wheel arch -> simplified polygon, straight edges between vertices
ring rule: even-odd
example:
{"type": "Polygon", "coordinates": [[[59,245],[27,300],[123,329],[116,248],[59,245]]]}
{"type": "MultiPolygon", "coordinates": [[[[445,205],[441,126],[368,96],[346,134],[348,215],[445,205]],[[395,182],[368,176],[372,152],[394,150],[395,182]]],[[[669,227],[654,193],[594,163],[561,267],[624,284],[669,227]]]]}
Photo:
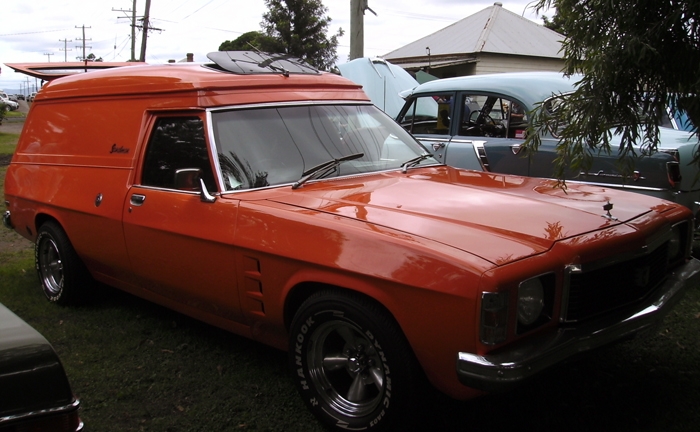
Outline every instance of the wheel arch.
{"type": "Polygon", "coordinates": [[[59,220],[55,217],[47,213],[40,212],[36,214],[34,218],[34,236],[36,236],[38,232],[40,227],[45,223],[50,221],[54,222],[60,226],[65,232],[65,229],[59,220]]]}
{"type": "MultiPolygon", "coordinates": [[[[470,336],[470,320],[466,311],[475,306],[467,299],[450,302],[448,309],[464,306],[465,320],[461,322],[464,326],[449,325],[450,320],[441,320],[450,313],[444,309],[439,314],[437,304],[444,304],[445,296],[454,299],[453,294],[429,290],[422,290],[424,303],[407,311],[401,310],[399,318],[383,301],[372,293],[383,295],[390,299],[394,297],[389,292],[395,289],[394,294],[406,295],[395,303],[395,307],[407,309],[405,303],[410,295],[405,291],[408,287],[391,285],[387,286],[375,286],[369,281],[357,281],[359,286],[351,288],[350,281],[346,284],[337,284],[327,281],[302,281],[295,284],[286,293],[283,309],[283,319],[285,330],[289,332],[295,315],[304,302],[317,292],[328,289],[335,290],[369,301],[394,322],[407,344],[422,373],[432,385],[442,392],[462,400],[472,398],[481,392],[465,387],[457,379],[457,375],[443,372],[454,368],[454,354],[461,349],[468,351],[474,341],[470,336]],[[366,289],[362,289],[363,282],[371,285],[366,289]],[[446,333],[445,326],[452,329],[446,333]],[[403,323],[402,318],[408,322],[403,323]]],[[[412,305],[416,306],[414,296],[412,305]]]]}
{"type": "Polygon", "coordinates": [[[406,336],[399,322],[392,312],[380,301],[364,292],[338,285],[321,282],[315,282],[309,281],[299,283],[292,288],[288,293],[285,300],[284,309],[284,326],[288,332],[295,315],[303,303],[310,297],[318,292],[325,290],[335,290],[339,292],[356,296],[363,298],[377,306],[380,310],[393,320],[406,338],[406,336]]]}

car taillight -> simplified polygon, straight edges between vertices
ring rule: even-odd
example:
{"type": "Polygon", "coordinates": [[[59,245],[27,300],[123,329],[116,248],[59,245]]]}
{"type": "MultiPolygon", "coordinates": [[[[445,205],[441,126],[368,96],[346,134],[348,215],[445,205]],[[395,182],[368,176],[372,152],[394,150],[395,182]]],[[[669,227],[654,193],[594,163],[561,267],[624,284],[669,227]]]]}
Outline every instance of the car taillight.
{"type": "Polygon", "coordinates": [[[682,179],[680,169],[680,165],[678,161],[671,161],[666,163],[667,175],[669,183],[674,188],[679,186],[682,179]]]}

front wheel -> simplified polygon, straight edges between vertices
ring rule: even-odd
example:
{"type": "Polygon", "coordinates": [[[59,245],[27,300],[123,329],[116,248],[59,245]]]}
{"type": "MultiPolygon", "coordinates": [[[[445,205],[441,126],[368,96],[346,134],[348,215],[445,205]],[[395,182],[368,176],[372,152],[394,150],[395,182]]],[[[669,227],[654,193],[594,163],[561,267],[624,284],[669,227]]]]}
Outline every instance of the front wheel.
{"type": "Polygon", "coordinates": [[[291,325],[289,360],[298,390],[311,411],[323,422],[335,429],[409,430],[418,411],[420,393],[418,387],[422,382],[422,373],[404,336],[391,316],[374,303],[358,295],[332,290],[314,294],[300,307],[291,325]]]}
{"type": "Polygon", "coordinates": [[[40,225],[35,245],[35,265],[44,295],[49,301],[63,305],[79,303],[84,298],[84,294],[92,283],[92,279],[84,265],[74,249],[63,229],[56,222],[50,221],[40,225]]]}

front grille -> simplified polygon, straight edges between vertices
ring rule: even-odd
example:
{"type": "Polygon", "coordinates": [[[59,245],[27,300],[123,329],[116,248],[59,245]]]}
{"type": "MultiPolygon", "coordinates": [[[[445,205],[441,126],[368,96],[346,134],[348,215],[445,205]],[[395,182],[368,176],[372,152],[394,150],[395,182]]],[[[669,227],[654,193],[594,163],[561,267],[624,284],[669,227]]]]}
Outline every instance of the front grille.
{"type": "Polygon", "coordinates": [[[582,321],[643,299],[655,290],[665,279],[667,272],[667,241],[650,253],[643,256],[587,272],[570,274],[570,287],[567,313],[565,321],[570,322],[582,321]]]}

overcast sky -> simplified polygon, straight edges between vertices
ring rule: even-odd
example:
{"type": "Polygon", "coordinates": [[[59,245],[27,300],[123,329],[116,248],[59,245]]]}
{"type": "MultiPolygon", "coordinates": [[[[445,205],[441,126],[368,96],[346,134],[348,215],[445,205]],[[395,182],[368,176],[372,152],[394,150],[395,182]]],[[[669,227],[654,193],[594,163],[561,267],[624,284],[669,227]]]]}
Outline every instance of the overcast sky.
{"type": "MultiPolygon", "coordinates": [[[[82,53],[82,26],[85,26],[86,54],[92,53],[106,61],[127,61],[130,57],[131,44],[130,13],[124,11],[132,10],[133,0],[34,0],[30,1],[3,1],[0,28],[0,89],[20,89],[19,82],[26,83],[28,77],[10,70],[4,63],[75,61],[82,53]]],[[[146,61],[150,63],[164,63],[171,59],[182,60],[189,53],[194,53],[195,62],[207,62],[206,53],[217,50],[222,42],[235,39],[244,33],[258,30],[266,9],[264,0],[151,0],[151,25],[163,31],[153,31],[148,38],[146,61]]],[[[488,7],[495,1],[464,0],[368,0],[368,5],[378,16],[367,11],[364,18],[365,30],[364,53],[366,57],[381,56],[488,7]]],[[[329,37],[342,27],[345,31],[338,48],[338,63],[346,62],[349,56],[350,0],[322,0],[332,21],[329,30],[329,37]]],[[[541,24],[540,20],[528,6],[532,2],[528,0],[501,1],[504,8],[541,24]]],[[[146,0],[137,0],[136,8],[137,16],[143,16],[146,0]]],[[[141,35],[137,31],[136,42],[136,57],[140,53],[141,35]]]]}

